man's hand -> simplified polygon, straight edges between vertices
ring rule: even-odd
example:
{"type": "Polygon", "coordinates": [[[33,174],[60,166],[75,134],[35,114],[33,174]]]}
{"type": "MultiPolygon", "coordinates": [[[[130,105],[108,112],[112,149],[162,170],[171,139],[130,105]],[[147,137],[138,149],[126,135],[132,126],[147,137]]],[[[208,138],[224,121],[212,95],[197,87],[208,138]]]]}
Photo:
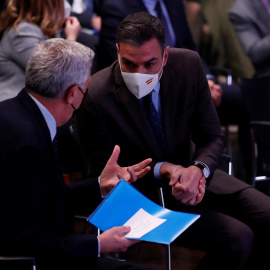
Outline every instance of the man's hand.
{"type": "Polygon", "coordinates": [[[66,20],[66,21],[65,31],[66,39],[74,41],[76,41],[81,30],[81,26],[80,23],[76,17],[68,17],[66,20]]]}
{"type": "Polygon", "coordinates": [[[125,235],[130,232],[131,228],[128,226],[122,226],[120,227],[114,227],[104,232],[100,235],[98,237],[100,245],[100,253],[119,252],[125,252],[130,245],[140,242],[139,240],[133,240],[124,238],[125,235]]]}
{"type": "Polygon", "coordinates": [[[134,182],[139,178],[143,177],[150,169],[150,166],[146,166],[153,160],[149,158],[139,163],[129,167],[120,167],[117,163],[118,158],[120,153],[120,147],[116,145],[111,156],[108,161],[100,176],[100,185],[101,191],[104,196],[108,194],[111,189],[118,183],[121,178],[127,181],[128,182],[134,182]]]}
{"type": "Polygon", "coordinates": [[[205,185],[206,181],[202,174],[201,170],[195,166],[191,166],[187,168],[185,168],[179,165],[175,165],[170,163],[164,163],[160,169],[160,175],[169,179],[170,179],[169,185],[172,186],[172,194],[176,200],[180,200],[183,204],[190,205],[195,205],[201,202],[205,193],[205,185]]]}
{"type": "Polygon", "coordinates": [[[221,86],[217,84],[212,80],[208,79],[208,83],[211,94],[211,96],[215,106],[216,107],[220,106],[222,99],[222,92],[223,94],[221,86]]]}

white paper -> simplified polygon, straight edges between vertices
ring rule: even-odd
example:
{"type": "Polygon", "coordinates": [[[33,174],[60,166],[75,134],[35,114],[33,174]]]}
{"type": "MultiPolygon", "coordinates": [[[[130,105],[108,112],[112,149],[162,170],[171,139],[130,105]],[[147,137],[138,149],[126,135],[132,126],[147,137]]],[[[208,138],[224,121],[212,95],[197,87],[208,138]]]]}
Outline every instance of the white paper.
{"type": "Polygon", "coordinates": [[[131,227],[131,231],[124,237],[128,238],[140,238],[147,233],[159,226],[167,220],[165,219],[158,218],[150,214],[143,209],[142,208],[136,212],[124,225],[125,226],[129,226],[131,227]]]}

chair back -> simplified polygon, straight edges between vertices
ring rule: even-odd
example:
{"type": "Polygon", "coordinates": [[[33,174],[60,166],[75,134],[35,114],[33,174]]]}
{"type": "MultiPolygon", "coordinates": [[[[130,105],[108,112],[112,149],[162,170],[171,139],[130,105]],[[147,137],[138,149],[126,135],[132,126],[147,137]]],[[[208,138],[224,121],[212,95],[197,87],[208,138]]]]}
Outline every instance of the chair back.
{"type": "Polygon", "coordinates": [[[263,189],[268,186],[270,186],[270,143],[269,139],[270,135],[270,75],[269,77],[248,79],[244,78],[239,80],[241,90],[251,119],[250,126],[252,149],[252,185],[259,189],[263,189]]]}
{"type": "Polygon", "coordinates": [[[259,78],[251,78],[253,79],[242,78],[239,80],[240,86],[246,105],[252,121],[270,121],[270,75],[269,77],[259,78]]]}

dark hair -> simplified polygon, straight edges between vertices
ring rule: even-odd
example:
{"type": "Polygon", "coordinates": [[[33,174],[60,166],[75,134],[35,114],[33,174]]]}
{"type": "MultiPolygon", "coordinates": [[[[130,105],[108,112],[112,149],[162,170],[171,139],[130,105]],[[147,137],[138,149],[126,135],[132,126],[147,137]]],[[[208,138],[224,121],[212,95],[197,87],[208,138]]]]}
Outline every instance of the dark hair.
{"type": "Polygon", "coordinates": [[[125,42],[137,46],[142,46],[145,42],[149,41],[154,38],[157,39],[163,51],[165,47],[166,41],[166,35],[164,27],[160,20],[157,17],[153,16],[146,12],[139,12],[137,13],[133,13],[127,16],[120,24],[118,28],[117,37],[117,42],[119,46],[121,42],[125,42]]]}

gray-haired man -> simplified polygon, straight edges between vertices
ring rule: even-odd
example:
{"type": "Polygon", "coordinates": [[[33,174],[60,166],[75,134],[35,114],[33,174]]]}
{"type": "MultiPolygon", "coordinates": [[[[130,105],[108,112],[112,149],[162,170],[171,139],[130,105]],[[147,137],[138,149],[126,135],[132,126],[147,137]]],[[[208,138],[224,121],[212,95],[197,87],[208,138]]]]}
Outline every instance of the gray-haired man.
{"type": "Polygon", "coordinates": [[[100,186],[97,178],[89,179],[67,187],[64,183],[57,161],[54,148],[52,143],[56,134],[56,128],[67,122],[79,107],[85,95],[90,79],[91,65],[94,54],[90,49],[78,43],[62,39],[49,39],[37,45],[28,63],[26,71],[26,87],[14,98],[0,103],[0,161],[1,181],[0,202],[1,206],[0,213],[1,222],[0,229],[0,254],[11,256],[18,255],[36,257],[37,269],[117,269],[124,265],[125,269],[148,269],[142,266],[137,266],[127,263],[98,259],[98,253],[124,251],[135,241],[125,239],[124,235],[130,231],[129,227],[115,227],[101,234],[98,238],[94,235],[74,235],[72,218],[78,206],[82,212],[82,206],[89,207],[97,205],[101,198],[100,189],[104,196],[118,181],[120,176],[131,182],[142,176],[150,169],[146,166],[152,159],[145,160],[134,166],[121,168],[117,163],[120,148],[116,146],[108,162],[100,176],[100,186]]]}

